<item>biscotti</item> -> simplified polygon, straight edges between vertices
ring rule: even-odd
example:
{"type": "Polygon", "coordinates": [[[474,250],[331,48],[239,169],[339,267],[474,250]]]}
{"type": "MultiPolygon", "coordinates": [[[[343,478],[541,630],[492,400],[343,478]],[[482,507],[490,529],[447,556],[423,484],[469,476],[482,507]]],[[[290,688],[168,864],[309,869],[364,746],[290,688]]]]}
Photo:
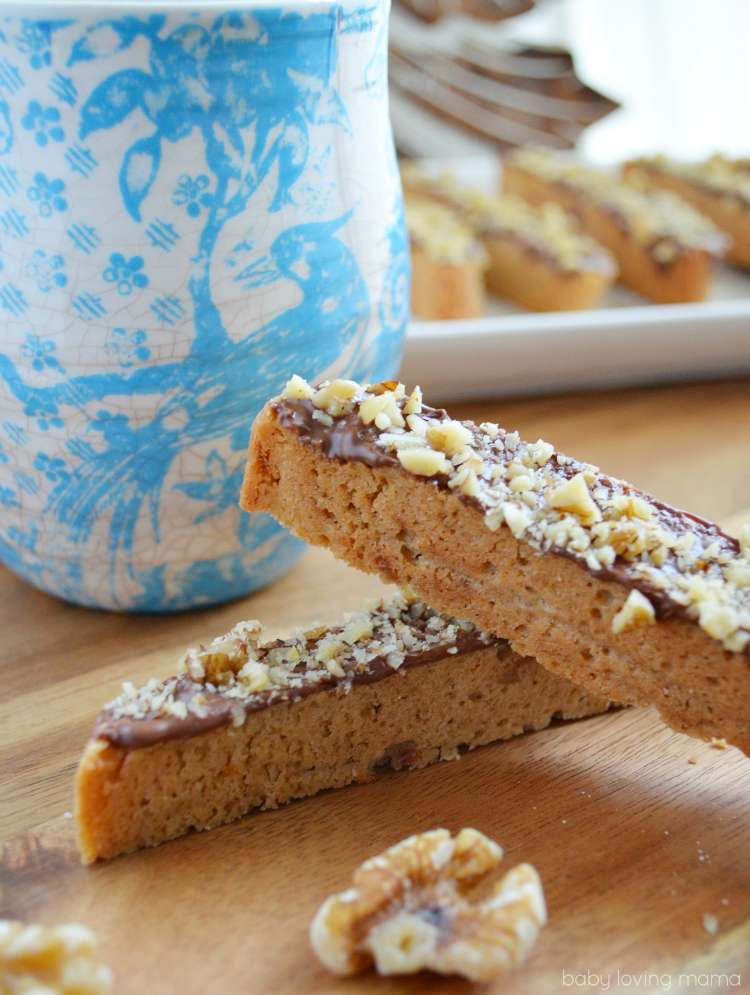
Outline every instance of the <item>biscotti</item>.
{"type": "Polygon", "coordinates": [[[677,303],[704,300],[708,292],[714,263],[725,251],[728,240],[713,223],[676,195],[667,191],[642,192],[604,171],[585,167],[545,149],[523,148],[514,151],[503,163],[503,189],[538,204],[552,199],[579,217],[584,231],[614,253],[618,261],[620,281],[658,303],[677,303]]]}
{"type": "Polygon", "coordinates": [[[640,190],[666,189],[677,194],[714,222],[723,231],[729,235],[732,241],[726,253],[727,260],[743,268],[750,268],[750,176],[743,160],[735,162],[717,154],[703,163],[681,163],[662,155],[651,158],[643,158],[624,164],[623,174],[626,181],[640,190]]]}
{"type": "Polygon", "coordinates": [[[423,406],[418,389],[409,394],[395,381],[367,388],[337,380],[316,390],[295,377],[282,396],[266,405],[254,423],[240,505],[248,510],[269,512],[303,539],[328,548],[355,567],[413,587],[422,598],[444,611],[471,619],[483,630],[508,639],[516,651],[604,697],[639,705],[654,704],[671,727],[702,738],[722,737],[750,754],[750,527],[736,540],[707,521],[671,507],[592,466],[559,454],[546,442],[527,443],[494,424],[458,423],[444,412],[423,406]]]}
{"type": "Polygon", "coordinates": [[[411,310],[415,316],[428,320],[444,320],[482,317],[486,311],[486,298],[483,272],[488,262],[486,254],[470,228],[446,207],[428,200],[405,197],[405,215],[410,239],[412,272],[411,293],[411,310]]]}
{"type": "Polygon", "coordinates": [[[541,312],[586,309],[594,306],[616,277],[617,266],[611,254],[579,230],[577,220],[553,202],[536,207],[512,195],[489,196],[477,190],[460,186],[447,176],[430,177],[412,163],[402,168],[402,179],[408,202],[411,196],[428,197],[454,211],[482,242],[490,258],[484,279],[489,289],[532,310],[541,312]]]}
{"type": "Polygon", "coordinates": [[[289,639],[259,646],[260,624],[244,622],[204,649],[188,651],[181,664],[182,674],[135,689],[131,684],[100,715],[77,770],[75,814],[79,848],[85,863],[160,843],[195,829],[211,829],[256,808],[268,809],[321,790],[373,779],[377,767],[414,768],[460,756],[458,751],[547,726],[553,717],[576,718],[604,711],[610,704],[514,653],[506,642],[480,633],[472,623],[443,616],[407,594],[390,601],[374,600],[336,626],[295,631],[289,639]]]}

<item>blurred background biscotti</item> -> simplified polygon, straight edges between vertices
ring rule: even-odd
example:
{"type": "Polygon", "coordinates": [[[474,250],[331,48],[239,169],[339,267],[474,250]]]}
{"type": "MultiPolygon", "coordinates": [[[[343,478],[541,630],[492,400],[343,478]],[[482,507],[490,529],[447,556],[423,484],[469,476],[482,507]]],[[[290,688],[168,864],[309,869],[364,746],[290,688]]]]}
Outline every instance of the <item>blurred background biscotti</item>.
{"type": "MultiPolygon", "coordinates": [[[[478,4],[395,0],[390,33],[390,114],[406,194],[435,198],[471,226],[491,259],[484,273],[487,306],[481,317],[460,307],[426,310],[413,300],[401,371],[455,397],[657,381],[750,369],[744,330],[750,318],[750,218],[747,195],[750,74],[739,39],[750,26],[750,9],[727,0],[708,6],[695,0],[616,3],[593,0],[545,0],[478,4]],[[566,312],[581,311],[579,322],[566,312]]],[[[441,298],[437,283],[432,284],[428,299],[441,298]]]]}

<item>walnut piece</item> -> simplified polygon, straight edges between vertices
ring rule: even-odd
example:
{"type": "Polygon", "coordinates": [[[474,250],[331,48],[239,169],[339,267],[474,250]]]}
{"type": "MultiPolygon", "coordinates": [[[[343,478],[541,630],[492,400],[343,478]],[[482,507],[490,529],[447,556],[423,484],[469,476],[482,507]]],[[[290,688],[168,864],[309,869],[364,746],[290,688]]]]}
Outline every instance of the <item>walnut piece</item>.
{"type": "Polygon", "coordinates": [[[397,457],[406,470],[421,476],[431,476],[441,473],[445,474],[451,471],[451,463],[439,452],[426,447],[420,447],[414,449],[398,451],[397,457]]]}
{"type": "Polygon", "coordinates": [[[571,478],[559,484],[548,496],[548,502],[550,507],[578,515],[583,525],[591,525],[601,519],[601,513],[592,499],[583,473],[577,473],[571,478]]]}
{"type": "Polygon", "coordinates": [[[311,399],[315,393],[315,390],[309,383],[299,376],[295,374],[287,383],[284,391],[281,396],[286,399],[311,399]]]}
{"type": "Polygon", "coordinates": [[[406,424],[398,407],[396,394],[392,390],[374,395],[360,403],[359,413],[362,420],[365,425],[375,422],[376,426],[382,430],[392,425],[403,428],[406,424]]]}
{"type": "Polygon", "coordinates": [[[26,925],[17,921],[2,919],[0,923],[0,992],[48,995],[108,995],[112,985],[112,973],[107,967],[96,960],[96,940],[90,929],[78,924],[66,924],[50,928],[39,925],[26,925]]]}
{"type": "Polygon", "coordinates": [[[352,406],[350,402],[359,389],[359,385],[352,381],[337,379],[316,390],[311,399],[315,408],[326,412],[329,416],[337,417],[349,411],[352,406]]]}
{"type": "Polygon", "coordinates": [[[373,964],[381,975],[410,974],[426,968],[442,974],[459,974],[474,981],[486,981],[499,976],[526,957],[547,917],[541,882],[535,869],[526,863],[516,867],[494,886],[488,897],[472,902],[465,894],[486,879],[502,860],[502,848],[479,832],[466,827],[453,838],[448,830],[438,829],[410,837],[364,863],[355,871],[352,888],[326,899],[311,924],[310,935],[313,949],[323,964],[336,974],[351,975],[373,964]]]}
{"type": "Polygon", "coordinates": [[[630,593],[619,612],[614,616],[611,626],[613,633],[618,634],[634,628],[644,627],[655,624],[655,612],[652,604],[644,595],[634,589],[630,593]]]}
{"type": "Polygon", "coordinates": [[[470,431],[458,421],[449,420],[444,422],[438,422],[427,430],[427,440],[433,449],[444,452],[449,457],[453,457],[464,449],[471,439],[472,435],[470,431]]]}

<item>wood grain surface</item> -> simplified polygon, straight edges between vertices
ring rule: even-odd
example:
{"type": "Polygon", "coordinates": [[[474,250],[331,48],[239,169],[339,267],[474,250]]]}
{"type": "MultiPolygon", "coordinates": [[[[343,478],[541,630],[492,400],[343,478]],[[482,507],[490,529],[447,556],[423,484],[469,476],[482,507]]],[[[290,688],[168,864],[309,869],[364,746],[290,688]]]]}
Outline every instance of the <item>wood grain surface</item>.
{"type": "MultiPolygon", "coordinates": [[[[30,588],[6,570],[0,570],[0,838],[8,840],[0,866],[0,915],[43,921],[79,920],[96,928],[121,995],[276,992],[469,992],[470,984],[426,975],[386,981],[370,973],[350,982],[333,979],[314,961],[305,938],[308,922],[327,893],[346,887],[356,863],[413,832],[443,825],[453,830],[471,824],[504,845],[508,863],[529,860],[538,867],[546,889],[551,919],[527,965],[488,991],[528,993],[603,989],[592,976],[609,975],[610,991],[750,991],[750,759],[670,733],[651,712],[626,710],[477,750],[461,759],[416,772],[384,773],[372,784],[331,792],[126,858],[84,869],[77,862],[70,819],[72,772],[96,713],[126,678],[137,683],[170,673],[184,648],[227,630],[240,618],[259,617],[272,637],[316,619],[330,622],[383,588],[377,578],[362,576],[314,549],[282,580],[258,594],[222,607],[173,616],[113,615],[67,605],[30,588]],[[715,937],[704,929],[703,914],[716,915],[721,928],[715,937]]],[[[627,479],[668,501],[736,528],[750,516],[750,380],[453,406],[455,416],[495,420],[627,479]]]]}

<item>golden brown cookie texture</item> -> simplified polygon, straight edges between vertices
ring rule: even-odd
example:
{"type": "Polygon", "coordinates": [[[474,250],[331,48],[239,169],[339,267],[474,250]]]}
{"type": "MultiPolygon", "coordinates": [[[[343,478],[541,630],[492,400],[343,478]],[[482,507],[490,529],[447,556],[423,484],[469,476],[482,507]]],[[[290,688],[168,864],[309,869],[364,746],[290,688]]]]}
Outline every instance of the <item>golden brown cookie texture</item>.
{"type": "Polygon", "coordinates": [[[547,726],[553,718],[576,718],[607,710],[609,703],[513,652],[505,641],[484,635],[470,622],[445,616],[406,593],[389,600],[374,599],[336,625],[294,630],[289,638],[261,645],[259,622],[243,622],[208,645],[185,653],[175,676],[137,688],[130,684],[101,712],[76,775],[76,819],[79,847],[85,863],[170,840],[193,829],[211,829],[256,808],[270,809],[321,790],[374,779],[378,767],[419,768],[442,759],[458,759],[460,751],[547,726]]]}
{"type": "Polygon", "coordinates": [[[610,700],[655,707],[673,728],[705,739],[722,738],[750,753],[750,533],[736,540],[701,518],[674,508],[587,463],[568,458],[541,440],[530,444],[493,424],[460,423],[421,402],[421,394],[394,383],[369,387],[334,382],[315,387],[295,383],[262,410],[253,429],[241,503],[247,510],[268,511],[308,542],[327,547],[351,565],[412,588],[436,609],[472,619],[480,629],[509,640],[516,652],[610,700]]]}

